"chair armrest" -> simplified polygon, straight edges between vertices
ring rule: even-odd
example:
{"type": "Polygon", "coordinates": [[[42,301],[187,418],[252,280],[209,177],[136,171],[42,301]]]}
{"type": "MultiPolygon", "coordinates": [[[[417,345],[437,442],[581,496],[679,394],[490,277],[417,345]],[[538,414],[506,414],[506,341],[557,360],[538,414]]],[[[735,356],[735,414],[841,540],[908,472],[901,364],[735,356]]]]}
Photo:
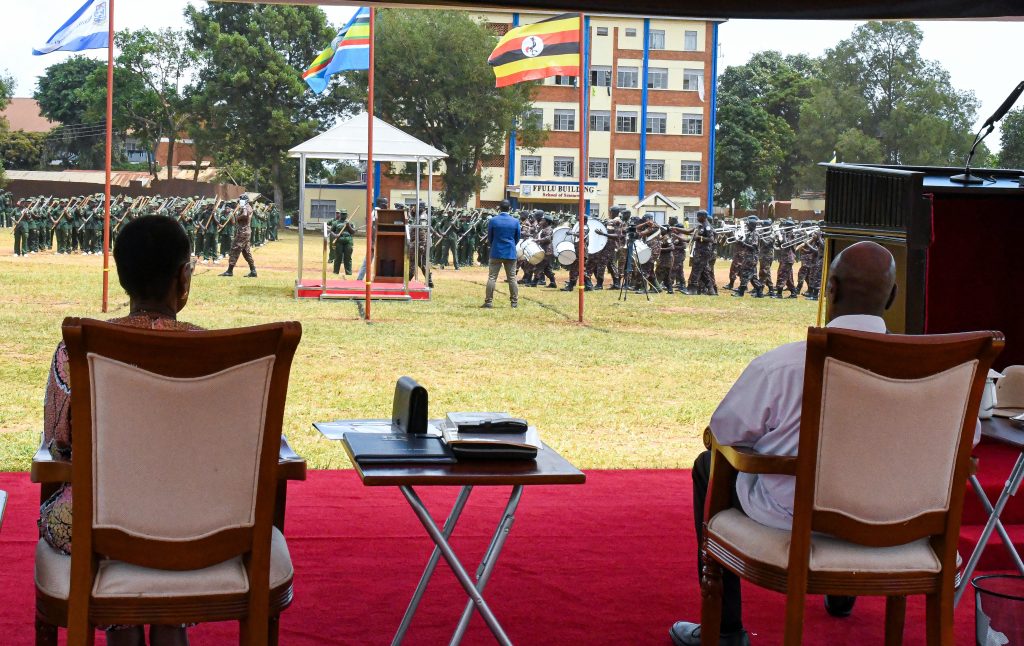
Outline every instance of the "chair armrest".
{"type": "Polygon", "coordinates": [[[71,481],[71,463],[54,458],[45,443],[42,443],[33,457],[30,474],[30,478],[33,483],[46,484],[60,484],[71,481]]]}
{"type": "Polygon", "coordinates": [[[736,471],[754,474],[796,475],[796,457],[760,455],[748,447],[728,446],[719,443],[708,425],[705,430],[703,436],[703,441],[706,447],[713,453],[717,451],[736,471]]]}
{"type": "Polygon", "coordinates": [[[279,454],[278,473],[278,479],[284,481],[290,480],[297,481],[305,481],[307,468],[306,460],[294,452],[290,446],[286,437],[282,435],[279,454]]]}
{"type": "Polygon", "coordinates": [[[739,472],[754,474],[796,475],[796,465],[797,461],[795,457],[761,455],[749,448],[744,447],[724,446],[716,444],[715,448],[730,465],[739,472]]]}

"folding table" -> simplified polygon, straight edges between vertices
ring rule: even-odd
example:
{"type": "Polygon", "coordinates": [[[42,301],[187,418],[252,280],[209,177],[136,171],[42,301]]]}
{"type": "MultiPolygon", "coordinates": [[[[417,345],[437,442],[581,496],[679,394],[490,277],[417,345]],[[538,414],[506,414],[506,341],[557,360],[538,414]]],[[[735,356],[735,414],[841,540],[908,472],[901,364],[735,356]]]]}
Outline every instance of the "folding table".
{"type": "Polygon", "coordinates": [[[440,558],[444,558],[469,597],[451,641],[452,645],[459,644],[468,626],[475,607],[498,642],[504,646],[512,643],[482,595],[510,531],[525,486],[583,484],[586,478],[584,474],[547,445],[542,445],[535,460],[507,461],[463,461],[453,464],[360,464],[354,458],[348,443],[343,440],[343,444],[364,486],[395,486],[401,491],[435,545],[432,553],[392,642],[396,646],[402,642],[440,558]],[[512,486],[504,512],[473,579],[448,542],[472,490],[476,486],[512,486]],[[459,486],[461,490],[442,528],[438,526],[415,490],[415,486],[459,486]]]}
{"type": "Polygon", "coordinates": [[[1000,517],[1010,498],[1016,494],[1024,477],[1024,430],[1017,428],[1005,418],[995,417],[982,421],[982,435],[1015,448],[1021,451],[1006,481],[1005,486],[993,505],[986,495],[976,475],[970,475],[969,482],[989,516],[973,552],[966,565],[954,598],[954,605],[958,604],[968,586],[982,554],[987,545],[993,531],[998,533],[1019,573],[1024,576],[1024,563],[1002,523],[1000,517]]]}

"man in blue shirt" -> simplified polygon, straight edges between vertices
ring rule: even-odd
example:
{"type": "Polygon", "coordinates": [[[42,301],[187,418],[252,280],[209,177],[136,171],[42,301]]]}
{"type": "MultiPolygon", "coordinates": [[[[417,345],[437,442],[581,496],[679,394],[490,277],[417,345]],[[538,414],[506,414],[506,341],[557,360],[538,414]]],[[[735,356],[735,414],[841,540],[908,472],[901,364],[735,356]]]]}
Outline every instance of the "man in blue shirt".
{"type": "Polygon", "coordinates": [[[490,250],[488,280],[483,308],[492,308],[493,294],[499,271],[503,266],[510,295],[511,307],[516,309],[518,301],[518,287],[516,279],[517,263],[517,252],[516,245],[519,241],[521,236],[520,222],[509,214],[510,206],[508,200],[503,200],[499,207],[500,213],[489,220],[487,238],[490,250]]]}

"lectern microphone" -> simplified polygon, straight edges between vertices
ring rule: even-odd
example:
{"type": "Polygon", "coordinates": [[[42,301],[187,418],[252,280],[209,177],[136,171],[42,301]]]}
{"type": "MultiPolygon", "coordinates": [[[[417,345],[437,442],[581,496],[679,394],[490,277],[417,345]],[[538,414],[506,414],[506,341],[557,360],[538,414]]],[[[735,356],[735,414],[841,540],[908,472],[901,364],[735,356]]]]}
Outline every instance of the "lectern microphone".
{"type": "Polygon", "coordinates": [[[984,122],[968,154],[964,173],[949,178],[951,182],[968,185],[983,184],[985,179],[971,173],[971,162],[977,146],[992,132],[997,122],[1002,119],[1024,91],[1024,82],[1020,82],[1014,89],[995,112],[984,122]]]}

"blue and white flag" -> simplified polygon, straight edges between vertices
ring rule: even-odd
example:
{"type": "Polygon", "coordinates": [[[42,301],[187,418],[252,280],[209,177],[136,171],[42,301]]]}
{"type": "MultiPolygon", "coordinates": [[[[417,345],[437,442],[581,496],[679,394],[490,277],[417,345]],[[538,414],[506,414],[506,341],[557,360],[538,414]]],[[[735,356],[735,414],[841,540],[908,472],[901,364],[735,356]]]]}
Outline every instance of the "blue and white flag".
{"type": "Polygon", "coordinates": [[[32,50],[33,55],[43,55],[56,51],[79,51],[89,49],[102,49],[108,46],[109,31],[108,10],[108,0],[86,0],[85,4],[48,39],[45,44],[32,50]]]}

